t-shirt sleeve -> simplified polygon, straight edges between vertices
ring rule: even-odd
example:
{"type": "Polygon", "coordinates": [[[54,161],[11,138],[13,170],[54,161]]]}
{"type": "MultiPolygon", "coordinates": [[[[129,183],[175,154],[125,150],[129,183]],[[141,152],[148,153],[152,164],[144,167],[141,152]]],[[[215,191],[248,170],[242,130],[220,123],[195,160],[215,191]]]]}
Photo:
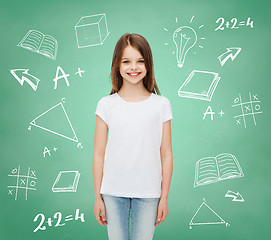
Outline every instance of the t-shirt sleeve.
{"type": "Polygon", "coordinates": [[[102,118],[104,122],[108,125],[106,113],[106,103],[104,98],[103,98],[98,101],[96,109],[95,114],[102,118]]]}
{"type": "Polygon", "coordinates": [[[173,118],[172,114],[172,110],[170,102],[167,98],[164,98],[163,107],[163,114],[162,119],[163,117],[163,122],[165,122],[173,118]]]}

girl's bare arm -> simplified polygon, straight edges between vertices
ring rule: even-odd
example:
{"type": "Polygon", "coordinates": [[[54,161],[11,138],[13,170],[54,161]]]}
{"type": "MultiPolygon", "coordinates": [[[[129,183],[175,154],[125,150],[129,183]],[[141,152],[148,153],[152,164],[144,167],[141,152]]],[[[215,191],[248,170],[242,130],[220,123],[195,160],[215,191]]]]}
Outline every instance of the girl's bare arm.
{"type": "Polygon", "coordinates": [[[94,138],[94,142],[93,163],[93,180],[94,184],[95,198],[100,197],[100,190],[103,173],[103,169],[105,152],[107,140],[108,128],[107,124],[98,116],[96,115],[95,131],[94,138]]]}
{"type": "Polygon", "coordinates": [[[105,209],[103,201],[100,192],[101,185],[103,174],[104,159],[106,146],[107,142],[108,127],[106,123],[98,116],[96,115],[95,131],[94,138],[94,142],[93,163],[93,178],[95,197],[94,213],[96,217],[98,223],[99,223],[104,226],[106,223],[105,209]]]}
{"type": "Polygon", "coordinates": [[[164,221],[168,214],[168,205],[167,200],[172,176],[173,168],[173,157],[172,150],[171,129],[171,122],[170,120],[163,123],[163,130],[161,146],[160,151],[161,156],[162,172],[161,196],[159,203],[158,209],[158,213],[157,222],[155,226],[159,225],[160,223],[164,221]]]}
{"type": "Polygon", "coordinates": [[[169,189],[173,170],[173,158],[172,149],[171,130],[171,122],[170,120],[168,121],[163,123],[163,128],[162,141],[160,150],[162,166],[162,183],[161,198],[167,198],[168,196],[169,189]]]}

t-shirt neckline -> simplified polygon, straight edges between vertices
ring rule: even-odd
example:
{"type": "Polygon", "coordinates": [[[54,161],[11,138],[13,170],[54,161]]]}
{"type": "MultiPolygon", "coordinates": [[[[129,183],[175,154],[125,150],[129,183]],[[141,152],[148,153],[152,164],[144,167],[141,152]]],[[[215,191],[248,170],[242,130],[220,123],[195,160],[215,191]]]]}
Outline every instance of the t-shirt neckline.
{"type": "Polygon", "coordinates": [[[120,96],[116,91],[116,94],[118,97],[120,99],[124,102],[130,104],[134,104],[143,103],[149,100],[150,100],[153,95],[153,93],[151,93],[151,95],[146,99],[141,101],[133,102],[124,100],[121,96],[120,98],[120,96]]]}

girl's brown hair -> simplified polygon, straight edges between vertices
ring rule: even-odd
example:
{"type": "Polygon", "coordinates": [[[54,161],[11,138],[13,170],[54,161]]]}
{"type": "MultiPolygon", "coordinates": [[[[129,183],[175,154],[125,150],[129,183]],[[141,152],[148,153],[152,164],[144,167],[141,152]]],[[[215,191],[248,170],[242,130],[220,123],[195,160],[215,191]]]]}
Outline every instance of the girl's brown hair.
{"type": "Polygon", "coordinates": [[[120,64],[124,49],[128,46],[132,46],[134,48],[138,50],[144,59],[145,66],[147,71],[146,75],[143,79],[143,84],[148,91],[156,94],[161,95],[154,77],[153,62],[152,54],[150,46],[146,39],[142,36],[138,34],[132,34],[126,33],[119,39],[115,47],[113,55],[111,70],[110,74],[112,82],[112,89],[110,95],[114,93],[119,91],[123,83],[123,80],[121,75],[119,69],[120,64]]]}

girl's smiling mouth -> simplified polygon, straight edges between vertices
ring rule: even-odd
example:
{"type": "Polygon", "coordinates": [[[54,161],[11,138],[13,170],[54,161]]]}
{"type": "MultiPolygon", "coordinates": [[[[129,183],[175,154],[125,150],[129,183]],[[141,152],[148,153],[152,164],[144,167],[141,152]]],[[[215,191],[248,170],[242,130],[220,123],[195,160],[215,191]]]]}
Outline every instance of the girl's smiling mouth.
{"type": "Polygon", "coordinates": [[[136,72],[132,73],[126,73],[130,76],[135,77],[141,74],[141,72],[136,72]]]}

